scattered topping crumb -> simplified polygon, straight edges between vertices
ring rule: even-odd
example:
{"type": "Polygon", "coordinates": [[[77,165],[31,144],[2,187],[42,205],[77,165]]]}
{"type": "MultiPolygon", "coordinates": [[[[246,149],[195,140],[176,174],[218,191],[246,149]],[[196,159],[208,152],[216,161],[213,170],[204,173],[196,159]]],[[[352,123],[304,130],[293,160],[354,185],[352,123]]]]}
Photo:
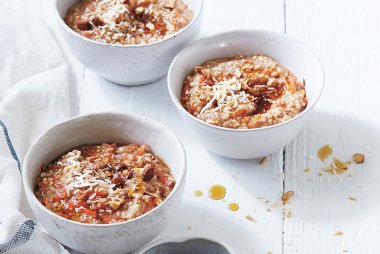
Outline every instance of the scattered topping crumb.
{"type": "Polygon", "coordinates": [[[267,158],[265,157],[261,159],[259,164],[262,166],[267,164],[267,158]]]}
{"type": "Polygon", "coordinates": [[[291,218],[292,217],[292,213],[290,209],[286,214],[287,219],[288,218],[291,218]]]}
{"type": "Polygon", "coordinates": [[[345,162],[338,160],[340,159],[334,158],[332,163],[327,167],[324,169],[322,170],[324,171],[334,175],[340,175],[347,171],[348,169],[348,165],[352,164],[350,163],[352,162],[345,162]]]}
{"type": "Polygon", "coordinates": [[[282,202],[284,206],[294,195],[294,191],[289,191],[285,192],[282,196],[282,202]]]}
{"type": "Polygon", "coordinates": [[[304,171],[306,173],[310,172],[310,168],[305,168],[304,171]]]}
{"type": "Polygon", "coordinates": [[[353,159],[356,163],[360,164],[364,162],[365,158],[364,154],[359,153],[355,153],[352,157],[353,157],[353,159]]]}
{"type": "Polygon", "coordinates": [[[254,219],[251,215],[248,214],[244,217],[248,220],[256,223],[258,221],[254,219]]]}
{"type": "Polygon", "coordinates": [[[341,236],[345,234],[343,232],[339,230],[340,231],[336,231],[333,235],[334,236],[341,236]]]}
{"type": "Polygon", "coordinates": [[[331,154],[332,156],[333,150],[330,145],[325,145],[323,146],[319,149],[317,154],[319,158],[321,161],[325,161],[331,154]]]}
{"type": "Polygon", "coordinates": [[[358,201],[358,199],[354,197],[350,196],[349,195],[348,199],[354,201],[358,201]]]}
{"type": "Polygon", "coordinates": [[[189,225],[187,229],[189,230],[187,231],[191,231],[192,229],[191,225],[189,225]]]}

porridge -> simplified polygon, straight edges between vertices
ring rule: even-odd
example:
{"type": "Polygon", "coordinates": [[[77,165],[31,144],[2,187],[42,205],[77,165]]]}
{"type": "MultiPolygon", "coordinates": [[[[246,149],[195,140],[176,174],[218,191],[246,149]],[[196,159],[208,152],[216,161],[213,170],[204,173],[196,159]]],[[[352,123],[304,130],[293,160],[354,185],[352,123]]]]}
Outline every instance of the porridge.
{"type": "Polygon", "coordinates": [[[84,146],[70,151],[48,165],[43,165],[41,173],[37,178],[35,195],[46,208],[65,218],[83,223],[100,224],[108,224],[126,221],[146,213],[157,206],[166,199],[175,185],[175,180],[168,166],[158,157],[153,154],[148,145],[128,144],[130,145],[102,144],[100,145],[84,146]]]}
{"type": "Polygon", "coordinates": [[[208,61],[194,68],[194,72],[185,79],[181,97],[182,104],[186,110],[197,118],[213,125],[229,128],[240,129],[244,129],[257,128],[277,124],[288,120],[300,113],[306,108],[308,102],[306,98],[305,81],[299,82],[294,74],[285,67],[276,62],[270,57],[263,55],[241,55],[233,57],[216,59],[208,61]]]}
{"type": "Polygon", "coordinates": [[[181,0],[82,0],[70,8],[65,17],[65,23],[76,32],[90,39],[104,43],[129,45],[134,44],[148,44],[165,38],[185,27],[193,19],[193,13],[186,3],[181,0]]]}

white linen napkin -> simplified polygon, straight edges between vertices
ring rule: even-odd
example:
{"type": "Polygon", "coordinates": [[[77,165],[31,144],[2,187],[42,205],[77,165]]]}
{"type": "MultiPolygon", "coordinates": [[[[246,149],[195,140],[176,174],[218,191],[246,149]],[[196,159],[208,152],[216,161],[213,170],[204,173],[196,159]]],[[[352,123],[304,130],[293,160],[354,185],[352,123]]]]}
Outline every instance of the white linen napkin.
{"type": "MultiPolygon", "coordinates": [[[[0,154],[0,253],[68,253],[58,242],[45,232],[43,228],[34,220],[23,192],[21,178],[22,162],[30,146],[36,138],[52,125],[70,116],[69,70],[60,49],[52,32],[44,21],[34,13],[25,12],[26,6],[18,3],[22,1],[8,0],[2,0],[0,4],[0,154]],[[5,1],[15,6],[16,1],[19,5],[16,9],[5,5],[5,1]]],[[[34,0],[23,1],[30,5],[34,0]]]]}

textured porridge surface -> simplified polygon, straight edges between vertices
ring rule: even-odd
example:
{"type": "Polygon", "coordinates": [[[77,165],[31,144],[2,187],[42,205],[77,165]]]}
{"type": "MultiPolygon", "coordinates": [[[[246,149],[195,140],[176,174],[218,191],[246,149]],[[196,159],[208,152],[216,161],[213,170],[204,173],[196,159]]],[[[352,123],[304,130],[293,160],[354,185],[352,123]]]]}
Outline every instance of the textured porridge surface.
{"type": "Polygon", "coordinates": [[[67,25],[80,34],[90,39],[101,42],[112,44],[148,44],[163,39],[185,27],[193,19],[193,14],[190,8],[181,0],[82,0],[70,8],[66,15],[65,20],[67,25]]]}
{"type": "Polygon", "coordinates": [[[182,103],[186,110],[199,119],[211,124],[227,128],[244,129],[257,128],[277,124],[288,120],[300,113],[306,108],[308,102],[306,98],[305,84],[304,80],[301,82],[285,67],[276,62],[270,57],[263,55],[240,55],[232,57],[216,59],[208,61],[201,65],[194,68],[194,72],[185,79],[181,97],[182,103]]]}
{"type": "Polygon", "coordinates": [[[73,150],[48,165],[42,165],[42,171],[36,181],[36,188],[35,195],[45,207],[57,214],[68,219],[84,223],[101,224],[115,223],[129,220],[145,213],[157,206],[169,195],[175,184],[174,178],[170,170],[163,161],[152,153],[148,145],[140,145],[132,144],[128,145],[103,144],[99,145],[85,146],[73,150]]]}

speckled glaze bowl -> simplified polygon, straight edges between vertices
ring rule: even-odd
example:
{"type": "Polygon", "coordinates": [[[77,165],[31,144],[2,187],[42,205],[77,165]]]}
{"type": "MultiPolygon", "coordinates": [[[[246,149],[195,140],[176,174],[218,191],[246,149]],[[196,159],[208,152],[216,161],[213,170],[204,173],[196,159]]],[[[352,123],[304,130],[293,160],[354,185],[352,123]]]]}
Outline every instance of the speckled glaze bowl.
{"type": "Polygon", "coordinates": [[[223,156],[239,159],[250,159],[265,156],[274,152],[288,144],[299,132],[304,125],[312,109],[320,98],[324,85],[324,72],[321,62],[311,49],[298,40],[290,36],[275,32],[260,30],[238,30],[219,34],[200,40],[181,51],[172,62],[167,76],[169,93],[172,100],[186,124],[188,124],[201,143],[208,149],[223,156]],[[267,55],[288,68],[300,79],[304,78],[306,82],[306,94],[308,101],[307,108],[296,116],[280,124],[252,129],[230,129],[209,124],[197,118],[185,110],[181,103],[181,93],[184,79],[193,71],[194,67],[212,59],[234,56],[242,54],[262,54],[267,55]]]}
{"type": "Polygon", "coordinates": [[[101,113],[77,117],[56,125],[43,134],[31,147],[24,161],[23,168],[23,180],[25,192],[30,205],[39,222],[53,237],[63,244],[75,250],[86,253],[129,253],[144,246],[156,237],[167,225],[179,205],[184,190],[186,170],[186,161],[184,149],[177,137],[167,128],[156,122],[139,116],[110,113],[101,113]],[[168,197],[158,206],[149,212],[129,221],[113,224],[88,224],[72,221],[59,216],[44,207],[34,195],[34,183],[40,172],[41,163],[48,164],[59,156],[75,147],[85,144],[95,144],[104,142],[113,142],[121,144],[135,143],[142,144],[149,144],[153,152],[165,161],[172,171],[176,180],[176,185],[168,197]]]}
{"type": "Polygon", "coordinates": [[[55,10],[57,19],[66,42],[74,55],[87,67],[92,70],[97,74],[115,83],[125,85],[140,85],[155,81],[166,75],[170,64],[177,53],[197,38],[200,30],[203,5],[203,0],[185,0],[194,13],[194,18],[186,27],[164,39],[147,45],[119,45],[102,43],[88,39],[78,34],[65,24],[63,19],[68,9],[79,0],[55,0],[55,10]]]}

